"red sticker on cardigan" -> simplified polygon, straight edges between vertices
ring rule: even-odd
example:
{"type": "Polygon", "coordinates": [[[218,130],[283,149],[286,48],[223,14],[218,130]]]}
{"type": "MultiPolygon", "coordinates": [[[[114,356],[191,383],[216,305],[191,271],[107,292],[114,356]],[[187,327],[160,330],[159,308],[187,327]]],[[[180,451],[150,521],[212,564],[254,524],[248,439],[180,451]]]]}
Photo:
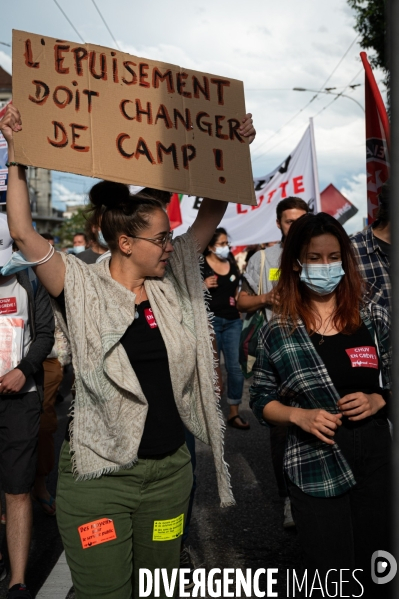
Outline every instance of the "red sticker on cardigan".
{"type": "Polygon", "coordinates": [[[17,313],[17,308],[16,297],[10,297],[8,298],[0,298],[0,315],[10,314],[17,313]]]}
{"type": "Polygon", "coordinates": [[[108,518],[104,518],[84,524],[78,527],[78,529],[83,549],[84,549],[113,540],[117,538],[113,521],[108,518]]]}
{"type": "Polygon", "coordinates": [[[353,368],[357,367],[361,367],[378,369],[378,359],[375,347],[367,346],[359,347],[347,349],[345,350],[349,357],[353,368]]]}
{"type": "Polygon", "coordinates": [[[157,323],[153,314],[153,312],[151,308],[147,308],[145,309],[144,310],[144,314],[147,321],[149,325],[152,329],[158,327],[157,323]]]}

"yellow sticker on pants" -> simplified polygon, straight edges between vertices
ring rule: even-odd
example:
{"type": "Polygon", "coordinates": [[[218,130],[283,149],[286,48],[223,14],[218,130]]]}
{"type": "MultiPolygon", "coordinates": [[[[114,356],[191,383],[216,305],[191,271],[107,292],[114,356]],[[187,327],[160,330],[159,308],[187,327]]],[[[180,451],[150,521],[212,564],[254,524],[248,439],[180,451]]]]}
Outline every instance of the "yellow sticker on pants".
{"type": "Polygon", "coordinates": [[[270,268],[269,273],[269,281],[278,281],[280,276],[280,269],[278,268],[270,268]]]}
{"type": "Polygon", "coordinates": [[[177,538],[183,534],[184,514],[181,515],[173,519],[166,520],[162,520],[154,521],[153,536],[152,541],[167,541],[172,540],[177,538]]]}

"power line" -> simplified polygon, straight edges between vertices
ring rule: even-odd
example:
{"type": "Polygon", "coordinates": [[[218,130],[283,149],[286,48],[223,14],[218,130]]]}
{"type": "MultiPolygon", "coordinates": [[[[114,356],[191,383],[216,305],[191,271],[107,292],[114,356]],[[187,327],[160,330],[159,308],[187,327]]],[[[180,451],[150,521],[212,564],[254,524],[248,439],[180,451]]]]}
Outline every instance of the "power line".
{"type": "Polygon", "coordinates": [[[96,0],[92,0],[92,2],[101,18],[108,31],[114,42],[119,50],[121,50],[118,43],[112,33],[108,25],[98,7],[95,1],[96,0]]]}
{"type": "Polygon", "coordinates": [[[255,158],[252,162],[254,162],[260,158],[265,156],[282,143],[288,139],[289,139],[295,135],[298,131],[303,129],[303,125],[301,122],[301,124],[294,132],[289,134],[289,135],[282,139],[273,146],[260,155],[255,158]]]}
{"type": "MultiPolygon", "coordinates": [[[[311,100],[292,117],[274,133],[257,148],[258,151],[261,147],[262,147],[282,131],[283,127],[284,128],[295,119],[318,97],[318,94],[315,94],[311,100]]],[[[265,154],[261,154],[261,155],[256,157],[252,162],[254,162],[264,155],[265,154]]]]}
{"type": "Polygon", "coordinates": [[[358,34],[340,60],[330,75],[324,83],[320,88],[320,90],[324,89],[326,85],[340,65],[346,56],[357,40],[359,38],[360,34],[358,34]]]}
{"type": "Polygon", "coordinates": [[[54,2],[57,6],[66,19],[70,25],[74,30],[83,43],[85,43],[84,39],[83,38],[77,30],[62,8],[58,3],[57,0],[54,0],[54,2]]]}
{"type": "MultiPolygon", "coordinates": [[[[289,124],[301,114],[318,96],[317,92],[306,105],[302,108],[290,119],[277,130],[273,135],[260,145],[257,149],[258,150],[279,133],[281,132],[281,130],[289,124]]],[[[331,78],[338,68],[354,44],[357,40],[360,34],[359,33],[352,42],[331,73],[323,84],[319,89],[322,90],[331,78]]],[[[263,153],[252,161],[254,162],[264,155],[263,153]]]]}
{"type": "MultiPolygon", "coordinates": [[[[245,88],[245,92],[250,91],[293,91],[292,87],[288,88],[245,88]]],[[[329,88],[323,88],[327,91],[330,91],[336,89],[345,89],[349,86],[347,85],[343,86],[337,86],[329,88]]],[[[362,83],[358,83],[357,85],[356,83],[356,87],[364,85],[362,83]]],[[[320,87],[320,92],[322,91],[320,87]]]]}
{"type": "Polygon", "coordinates": [[[250,91],[290,91],[293,89],[291,88],[245,88],[245,92],[250,91]]]}
{"type": "Polygon", "coordinates": [[[11,47],[11,44],[0,41],[0,44],[6,46],[11,47]]]}
{"type": "MultiPolygon", "coordinates": [[[[363,67],[352,79],[343,89],[341,93],[336,95],[333,100],[326,105],[318,112],[312,117],[315,118],[335,102],[344,92],[347,88],[351,86],[352,82],[356,79],[363,70],[363,67]]],[[[255,158],[252,162],[253,162],[265,156],[282,143],[288,139],[294,136],[297,132],[303,128],[303,124],[301,124],[295,131],[287,136],[281,140],[276,144],[255,158]]]]}
{"type": "Polygon", "coordinates": [[[315,118],[335,102],[338,98],[342,96],[346,89],[351,86],[352,81],[358,77],[363,70],[363,67],[352,79],[350,83],[338,94],[334,97],[334,99],[325,106],[318,112],[312,117],[315,118]]]}

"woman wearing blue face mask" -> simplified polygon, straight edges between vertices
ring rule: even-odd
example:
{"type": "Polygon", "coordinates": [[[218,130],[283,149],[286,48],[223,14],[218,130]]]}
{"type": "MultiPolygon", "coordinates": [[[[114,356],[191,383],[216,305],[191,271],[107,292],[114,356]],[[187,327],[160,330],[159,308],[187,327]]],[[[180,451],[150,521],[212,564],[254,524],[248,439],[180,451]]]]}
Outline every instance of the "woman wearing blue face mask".
{"type": "Polygon", "coordinates": [[[243,430],[249,430],[249,425],[239,414],[239,406],[242,400],[243,386],[243,377],[239,362],[239,343],[242,324],[236,305],[236,298],[240,274],[234,258],[230,252],[227,233],[224,228],[218,227],[215,232],[204,254],[204,261],[203,272],[204,282],[210,293],[209,307],[214,316],[214,327],[216,338],[218,354],[223,353],[227,372],[227,400],[229,407],[229,413],[227,422],[230,426],[243,430]]]}
{"type": "Polygon", "coordinates": [[[390,464],[391,441],[387,412],[389,399],[391,354],[389,342],[390,319],[386,309],[367,301],[349,238],[340,224],[331,216],[320,213],[302,217],[292,225],[283,249],[280,278],[276,290],[280,299],[275,316],[261,331],[251,394],[251,406],[260,422],[290,427],[285,454],[284,469],[291,498],[293,513],[304,555],[304,566],[309,573],[317,571],[323,581],[329,569],[349,569],[345,595],[360,596],[363,584],[365,597],[386,597],[388,585],[376,586],[370,575],[371,558],[374,552],[390,546],[389,532],[390,464]],[[356,568],[363,569],[351,576],[356,568]]]}

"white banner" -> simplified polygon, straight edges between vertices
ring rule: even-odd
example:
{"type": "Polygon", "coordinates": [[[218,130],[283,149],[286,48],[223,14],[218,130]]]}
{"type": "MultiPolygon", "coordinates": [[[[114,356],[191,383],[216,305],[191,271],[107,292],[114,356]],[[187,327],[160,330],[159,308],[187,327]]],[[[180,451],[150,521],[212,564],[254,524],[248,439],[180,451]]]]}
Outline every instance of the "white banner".
{"type": "MultiPolygon", "coordinates": [[[[317,168],[314,144],[313,127],[311,122],[297,147],[275,170],[264,177],[254,179],[255,192],[258,206],[250,206],[238,204],[229,204],[225,215],[220,225],[226,229],[233,246],[243,246],[281,239],[281,233],[276,224],[276,207],[279,201],[290,196],[301,197],[316,212],[320,211],[320,196],[318,186],[317,168]]],[[[183,224],[174,230],[175,236],[184,233],[195,220],[202,198],[184,195],[180,203],[183,224]]]]}

